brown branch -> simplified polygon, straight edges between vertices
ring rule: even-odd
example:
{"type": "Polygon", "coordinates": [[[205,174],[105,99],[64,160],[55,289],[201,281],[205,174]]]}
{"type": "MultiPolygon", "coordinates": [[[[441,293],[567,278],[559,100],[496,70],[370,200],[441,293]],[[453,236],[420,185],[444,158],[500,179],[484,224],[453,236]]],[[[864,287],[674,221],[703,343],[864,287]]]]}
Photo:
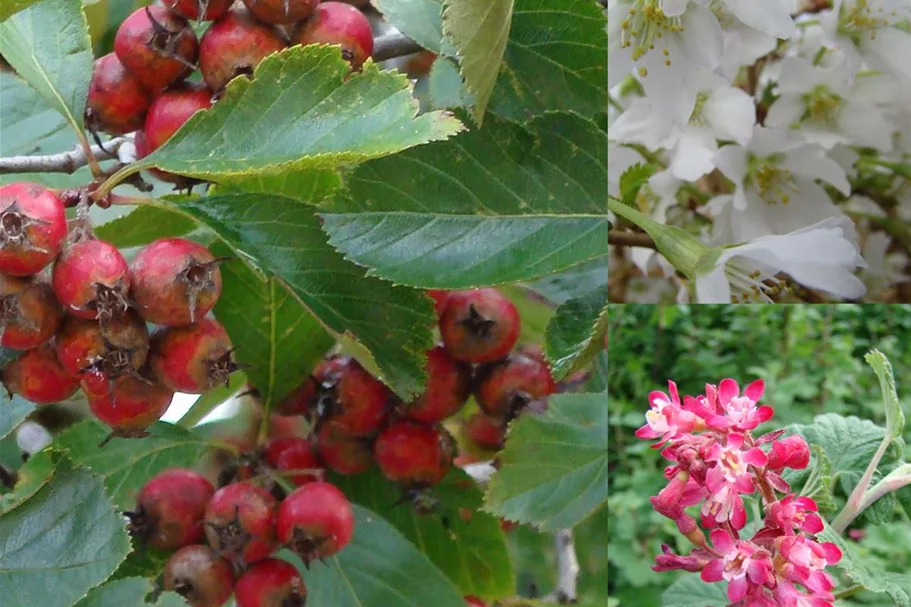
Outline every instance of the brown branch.
{"type": "Polygon", "coordinates": [[[644,233],[615,230],[608,231],[608,242],[610,245],[639,247],[657,249],[656,245],[650,236],[644,233]]]}

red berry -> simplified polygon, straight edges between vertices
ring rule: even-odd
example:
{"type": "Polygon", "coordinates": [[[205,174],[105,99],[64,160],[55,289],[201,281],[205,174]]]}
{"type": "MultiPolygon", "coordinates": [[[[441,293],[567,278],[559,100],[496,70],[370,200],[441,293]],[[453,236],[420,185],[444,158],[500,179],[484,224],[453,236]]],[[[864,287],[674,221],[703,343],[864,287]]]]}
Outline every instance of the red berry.
{"type": "Polygon", "coordinates": [[[62,312],[50,285],[42,281],[32,279],[11,277],[0,274],[0,345],[19,350],[24,350],[36,347],[47,341],[54,335],[61,321],[62,312]]]}
{"type": "Polygon", "coordinates": [[[354,521],[353,509],[344,494],[334,485],[324,482],[318,482],[305,485],[297,489],[285,498],[280,507],[276,527],[279,541],[290,548],[306,563],[336,554],[350,542],[353,533],[354,521]]]}
{"type": "Polygon", "coordinates": [[[425,368],[428,375],[427,385],[423,394],[414,401],[403,408],[405,416],[416,421],[429,424],[438,423],[458,412],[465,405],[471,390],[471,368],[464,363],[457,362],[450,357],[443,346],[436,346],[427,353],[428,358],[425,368]]]}
{"type": "Polygon", "coordinates": [[[127,514],[130,520],[130,530],[133,535],[155,548],[163,550],[175,550],[181,547],[201,542],[204,538],[203,519],[208,502],[216,491],[209,481],[192,470],[176,468],[171,468],[160,473],[148,481],[138,493],[136,510],[127,514]]]}
{"type": "Polygon", "coordinates": [[[58,361],[52,344],[45,344],[37,348],[29,350],[8,364],[2,371],[2,380],[8,390],[31,402],[39,405],[56,403],[66,400],[74,395],[79,386],[78,380],[72,375],[66,372],[58,361]]]}
{"type": "Polygon", "coordinates": [[[293,38],[293,43],[302,45],[317,44],[341,45],[343,58],[349,62],[352,69],[357,70],[372,55],[374,43],[372,29],[369,21],[363,13],[353,6],[340,2],[330,2],[319,3],[309,19],[301,23],[293,38]]]}
{"type": "Polygon", "coordinates": [[[282,416],[295,416],[304,415],[310,412],[315,405],[318,397],[320,388],[315,377],[311,375],[302,383],[284,398],[275,405],[274,412],[282,416]]]}
{"type": "Polygon", "coordinates": [[[61,364],[66,371],[74,376],[89,371],[102,374],[109,379],[135,374],[146,361],[149,350],[149,334],[145,324],[134,312],[130,312],[101,326],[97,321],[66,317],[56,338],[56,352],[61,364]]]}
{"type": "Polygon", "coordinates": [[[453,444],[451,436],[439,426],[428,426],[406,421],[401,421],[390,425],[378,435],[374,448],[375,460],[385,476],[391,480],[411,488],[427,487],[438,484],[445,477],[452,465],[453,455],[453,444]]]}
{"type": "Polygon", "coordinates": [[[510,300],[494,288],[471,290],[450,293],[439,323],[443,341],[450,355],[457,360],[473,363],[489,362],[504,358],[512,349],[516,343],[520,330],[520,320],[517,310],[510,300]]]}
{"type": "Polygon", "coordinates": [[[327,467],[337,473],[345,475],[351,475],[363,473],[371,469],[374,463],[373,456],[373,442],[370,438],[353,436],[344,433],[334,422],[330,421],[322,425],[317,434],[317,446],[320,457],[327,467]]]}
{"type": "Polygon", "coordinates": [[[485,603],[478,598],[473,596],[465,596],[464,599],[467,607],[487,607],[485,603]]]}
{"type": "Polygon", "coordinates": [[[251,76],[256,67],[264,58],[285,48],[287,43],[273,27],[254,21],[244,8],[234,8],[212,24],[203,36],[200,43],[200,70],[207,85],[214,91],[220,91],[234,78],[241,75],[251,76]]]}
{"type": "Polygon", "coordinates": [[[189,20],[202,21],[209,21],[217,19],[226,13],[232,4],[234,0],[163,0],[163,4],[173,12],[182,17],[189,20]]]}
{"type": "Polygon", "coordinates": [[[129,73],[114,53],[109,53],[96,60],[86,102],[85,118],[86,126],[93,131],[103,131],[113,135],[120,135],[141,129],[147,112],[153,100],[153,95],[142,83],[129,73]]]}
{"type": "Polygon", "coordinates": [[[203,318],[196,323],[181,327],[170,327],[159,331],[153,335],[149,357],[151,369],[162,383],[173,390],[193,394],[201,394],[218,385],[227,384],[230,374],[238,368],[231,358],[232,345],[227,333],[222,325],[216,321],[208,318],[203,318]]]}
{"type": "Polygon", "coordinates": [[[154,241],[138,252],[131,265],[132,285],[131,294],[138,312],[146,321],[165,326],[187,325],[203,318],[214,306],[221,293],[222,285],[221,273],[218,266],[224,260],[215,258],[207,248],[195,242],[178,238],[168,238],[154,241]]]}
{"type": "Polygon", "coordinates": [[[498,450],[503,448],[505,441],[507,426],[505,422],[501,420],[491,418],[481,412],[478,412],[468,419],[464,427],[465,434],[466,438],[481,448],[486,449],[498,450]]]}
{"type": "Polygon", "coordinates": [[[162,145],[188,121],[196,112],[210,108],[212,104],[212,92],[203,86],[186,83],[167,90],[157,97],[148,112],[144,126],[144,139],[142,151],[137,142],[137,154],[144,152],[143,156],[154,151],[162,145]]]}
{"type": "Polygon", "coordinates": [[[502,419],[511,419],[531,402],[541,400],[555,392],[556,386],[546,362],[541,358],[516,352],[504,360],[479,366],[476,373],[474,392],[477,402],[488,415],[502,419]]]}
{"type": "Polygon", "coordinates": [[[210,547],[203,545],[190,545],[182,548],[173,554],[165,565],[163,576],[165,590],[172,590],[183,596],[192,607],[220,607],[226,603],[230,597],[234,586],[234,575],[232,566],[224,559],[218,556],[210,547]]]}
{"type": "MultiPolygon", "coordinates": [[[[148,168],[148,172],[158,179],[166,182],[175,184],[178,189],[185,189],[190,188],[199,182],[192,178],[163,171],[156,168],[148,168]]],[[[149,155],[152,151],[144,130],[140,130],[135,133],[134,142],[137,161],[149,155]]]]}
{"type": "Polygon", "coordinates": [[[18,182],[0,187],[0,273],[15,276],[26,276],[38,273],[56,257],[62,249],[67,232],[65,209],[62,201],[51,191],[37,184],[18,182]]]}
{"type": "Polygon", "coordinates": [[[278,546],[276,539],[276,519],[277,503],[274,497],[263,489],[247,482],[229,484],[217,491],[208,504],[205,515],[205,532],[210,545],[225,557],[243,564],[250,564],[267,557],[277,550],[278,546]]]}
{"type": "Polygon", "coordinates": [[[73,245],[65,249],[54,265],[52,283],[58,299],[69,314],[78,318],[107,321],[125,313],[129,307],[127,299],[131,280],[127,262],[117,248],[111,244],[101,240],[87,240],[73,245]]]}
{"type": "Polygon", "coordinates": [[[186,20],[160,6],[148,6],[137,10],[125,19],[117,30],[114,41],[114,52],[131,74],[153,92],[157,92],[178,80],[185,78],[194,68],[198,50],[198,40],[186,20]]]}
{"type": "Polygon", "coordinates": [[[237,607],[304,607],[307,593],[306,587],[297,570],[294,566],[283,560],[272,558],[267,558],[251,566],[238,580],[234,590],[237,607]]]}
{"type": "Polygon", "coordinates": [[[254,18],[265,23],[278,24],[292,24],[306,19],[313,11],[319,3],[319,0],[242,0],[254,18]]]}
{"type": "Polygon", "coordinates": [[[342,431],[355,436],[363,436],[374,433],[385,420],[391,405],[395,400],[393,393],[381,382],[372,376],[352,357],[334,356],[318,364],[312,375],[320,388],[315,401],[315,412],[318,420],[317,425],[330,419],[342,431]]]}
{"type": "Polygon", "coordinates": [[[139,438],[147,435],[146,429],[166,412],[175,393],[147,378],[131,375],[125,375],[112,381],[102,373],[85,373],[80,384],[87,398],[89,406],[94,415],[113,430],[112,435],[125,438],[139,438]]]}
{"type": "Polygon", "coordinates": [[[434,307],[437,317],[441,316],[449,296],[450,291],[440,290],[428,290],[427,293],[434,301],[434,307]]]}
{"type": "Polygon", "coordinates": [[[284,472],[296,472],[288,477],[295,485],[300,486],[307,483],[321,480],[323,475],[322,466],[316,453],[309,441],[299,437],[273,438],[265,447],[265,460],[272,468],[284,472]]]}

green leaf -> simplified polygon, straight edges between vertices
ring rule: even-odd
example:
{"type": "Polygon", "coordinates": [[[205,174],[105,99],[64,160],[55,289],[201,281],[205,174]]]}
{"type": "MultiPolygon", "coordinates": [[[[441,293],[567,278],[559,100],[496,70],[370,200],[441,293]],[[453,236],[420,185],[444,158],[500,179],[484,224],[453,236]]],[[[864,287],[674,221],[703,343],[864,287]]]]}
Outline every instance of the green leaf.
{"type": "Polygon", "coordinates": [[[128,214],[96,227],[95,232],[98,238],[105,240],[120,248],[140,247],[160,238],[180,237],[189,233],[196,227],[196,223],[189,218],[161,209],[149,206],[139,206],[128,214]]]}
{"type": "Polygon", "coordinates": [[[230,374],[228,386],[220,385],[213,388],[198,398],[184,415],[176,424],[182,427],[193,428],[220,405],[242,390],[247,385],[248,379],[246,374],[240,370],[230,374]]]}
{"type": "Polygon", "coordinates": [[[509,35],[513,9],[513,0],[443,0],[443,34],[455,47],[461,63],[461,72],[468,88],[475,97],[473,115],[478,124],[482,123],[485,111],[496,83],[509,35]]]}
{"type": "Polygon", "coordinates": [[[555,110],[576,112],[590,117],[607,110],[607,44],[606,19],[599,4],[590,0],[515,0],[511,29],[502,67],[490,103],[490,112],[516,120],[526,120],[529,116],[555,110]]]}
{"type": "Polygon", "coordinates": [[[332,478],[333,482],[342,489],[350,500],[368,508],[392,524],[458,586],[461,593],[490,599],[515,595],[515,586],[511,566],[499,520],[489,514],[480,511],[482,504],[482,494],[473,481],[461,469],[454,472],[432,491],[440,501],[438,515],[421,515],[408,505],[396,505],[398,490],[376,470],[365,474],[332,478]],[[470,517],[462,518],[465,512],[471,513],[470,517]],[[443,517],[447,520],[448,526],[444,526],[443,517]]]}
{"type": "Polygon", "coordinates": [[[85,466],[103,478],[105,486],[115,505],[121,509],[133,508],[136,493],[151,477],[166,469],[174,467],[193,467],[212,446],[184,429],[164,422],[155,423],[149,428],[150,436],[140,439],[120,440],[114,439],[102,449],[97,446],[109,433],[110,429],[93,419],[76,424],[59,435],[53,443],[53,448],[67,452],[74,462],[85,466]]]}
{"type": "Polygon", "coordinates": [[[488,510],[509,520],[540,525],[544,531],[572,527],[607,501],[608,431],[606,393],[566,394],[552,395],[547,412],[542,414],[521,416],[510,425],[506,446],[500,455],[501,469],[492,477],[488,487],[486,501],[488,510]]]}
{"type": "MultiPolygon", "coordinates": [[[[15,395],[11,399],[4,386],[0,386],[0,439],[4,438],[11,432],[29,415],[35,410],[35,406],[31,403],[15,395]]],[[[7,363],[0,363],[1,368],[7,363]]]]}
{"type": "Polygon", "coordinates": [[[607,379],[608,367],[608,354],[606,350],[598,352],[595,358],[589,379],[586,385],[586,391],[591,392],[606,392],[608,387],[607,379]]]}
{"type": "Polygon", "coordinates": [[[89,589],[103,581],[114,571],[130,550],[130,543],[123,518],[117,513],[104,491],[101,479],[81,469],[76,469],[64,458],[59,463],[53,477],[30,498],[0,517],[0,528],[14,531],[0,534],[0,594],[6,607],[68,607],[84,596],[89,589]]]}
{"type": "Polygon", "coordinates": [[[4,0],[3,4],[0,7],[0,22],[4,21],[16,13],[28,7],[39,0],[4,0]]]}
{"type": "Polygon", "coordinates": [[[397,283],[424,288],[460,289],[529,280],[554,273],[608,253],[607,236],[608,224],[606,216],[587,215],[539,217],[529,216],[498,217],[458,216],[429,213],[380,213],[325,214],[323,227],[330,236],[329,243],[355,263],[370,268],[368,273],[397,283]]]}
{"type": "Polygon", "coordinates": [[[724,582],[708,584],[702,581],[697,574],[684,574],[666,589],[662,595],[661,607],[723,607],[729,603],[726,593],[726,586],[724,582]]]}
{"type": "Polygon", "coordinates": [[[645,185],[656,170],[654,165],[648,164],[637,163],[626,169],[621,175],[619,181],[622,202],[627,205],[636,208],[635,202],[641,187],[645,185]]]}
{"type": "MultiPolygon", "coordinates": [[[[810,446],[811,452],[810,473],[808,474],[798,495],[811,498],[816,502],[820,512],[825,513],[834,512],[838,509],[833,494],[832,464],[821,447],[814,444],[810,446]]],[[[790,481],[792,471],[788,470],[785,479],[790,481]]]]}
{"type": "Polygon", "coordinates": [[[336,555],[325,560],[327,564],[315,563],[306,571],[296,558],[285,554],[280,555],[298,564],[308,588],[307,602],[315,606],[352,607],[380,606],[387,607],[464,607],[464,601],[458,589],[412,544],[391,525],[378,515],[355,504],[355,532],[350,544],[336,555]]]}
{"type": "Polygon", "coordinates": [[[889,361],[882,352],[874,349],[865,356],[865,360],[873,369],[879,380],[883,398],[886,415],[886,431],[888,438],[892,440],[901,436],[904,426],[904,416],[896,390],[894,375],[889,361]]]}
{"type": "MultiPolygon", "coordinates": [[[[450,47],[443,42],[442,19],[442,0],[376,0],[374,4],[387,22],[422,47],[440,55],[444,46],[450,47]]],[[[453,49],[448,48],[446,54],[451,54],[453,49]]]]}
{"type": "Polygon", "coordinates": [[[599,258],[550,276],[539,279],[527,285],[531,289],[558,305],[562,304],[571,299],[578,298],[606,284],[608,272],[608,261],[604,258],[599,258]]]}
{"type": "Polygon", "coordinates": [[[59,462],[60,456],[48,450],[44,450],[35,454],[17,470],[17,480],[12,492],[0,496],[0,514],[8,512],[27,500],[49,482],[59,462]]]}
{"type": "Polygon", "coordinates": [[[463,127],[456,119],[439,111],[417,116],[417,105],[410,95],[409,81],[404,75],[381,70],[372,63],[365,66],[362,72],[349,77],[349,67],[334,46],[296,46],[266,58],[255,70],[253,79],[236,79],[228,86],[224,97],[210,110],[198,113],[161,147],[152,154],[128,168],[120,176],[154,166],[176,173],[217,181],[225,178],[261,174],[277,174],[305,169],[328,169],[390,154],[431,141],[444,139],[459,132],[463,127]]]}
{"type": "Polygon", "coordinates": [[[552,365],[552,372],[556,380],[566,377],[569,373],[582,367],[604,346],[603,342],[607,327],[608,292],[606,283],[603,287],[594,290],[579,298],[569,300],[557,308],[555,315],[548,327],[546,338],[546,354],[552,365]]]}
{"type": "Polygon", "coordinates": [[[151,581],[142,577],[123,577],[109,580],[105,583],[90,590],[87,596],[78,602],[74,607],[153,607],[185,607],[187,603],[180,595],[174,592],[165,592],[160,594],[154,603],[146,602],[146,598],[150,596],[155,589],[151,581]]]}
{"type": "Polygon", "coordinates": [[[37,91],[53,109],[62,114],[83,140],[83,116],[93,64],[92,50],[87,22],[80,3],[69,0],[43,0],[19,12],[0,24],[0,52],[17,73],[37,91]]]}
{"type": "Polygon", "coordinates": [[[254,192],[279,195],[313,204],[319,204],[332,196],[342,185],[342,180],[338,171],[333,169],[308,169],[272,175],[258,175],[226,180],[218,193],[228,193],[233,191],[254,192]]]}
{"type": "Polygon", "coordinates": [[[474,103],[474,98],[466,89],[457,64],[451,59],[447,57],[440,57],[432,64],[428,80],[428,88],[432,107],[436,109],[447,108],[468,108],[474,103]]]}

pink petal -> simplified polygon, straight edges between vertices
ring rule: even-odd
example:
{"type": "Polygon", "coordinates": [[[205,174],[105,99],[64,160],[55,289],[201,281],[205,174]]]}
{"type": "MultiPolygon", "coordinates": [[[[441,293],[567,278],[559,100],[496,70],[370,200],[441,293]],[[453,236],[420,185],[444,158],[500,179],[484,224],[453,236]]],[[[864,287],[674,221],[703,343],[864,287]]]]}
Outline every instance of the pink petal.
{"type": "Polygon", "coordinates": [[[768,462],[767,455],[760,449],[755,447],[744,453],[744,461],[754,466],[759,467],[765,466],[768,462]]]}
{"type": "Polygon", "coordinates": [[[721,529],[715,529],[710,534],[710,538],[713,545],[717,550],[723,553],[728,553],[734,550],[735,546],[733,536],[728,531],[721,529]]]}
{"type": "Polygon", "coordinates": [[[737,433],[732,433],[728,435],[726,446],[733,448],[738,449],[742,447],[744,440],[743,434],[737,433]]]}
{"type": "Polygon", "coordinates": [[[702,580],[708,583],[716,582],[721,580],[723,576],[724,566],[724,561],[720,559],[716,559],[709,562],[703,569],[700,576],[702,580]]]}
{"type": "Polygon", "coordinates": [[[818,506],[814,500],[808,497],[801,496],[794,499],[794,503],[806,510],[816,512],[818,511],[818,506]]]}
{"type": "Polygon", "coordinates": [[[729,582],[727,593],[728,597],[731,602],[736,602],[741,600],[746,594],[748,584],[746,578],[744,577],[729,582]]]}
{"type": "Polygon", "coordinates": [[[678,391],[676,383],[670,380],[669,379],[668,383],[670,395],[672,400],[675,404],[679,404],[680,400],[678,391]]]}
{"type": "Polygon", "coordinates": [[[719,386],[719,393],[718,391],[719,401],[723,404],[729,403],[732,398],[739,395],[739,387],[736,381],[727,377],[726,379],[722,380],[719,386]]]}
{"type": "Polygon", "coordinates": [[[764,584],[769,575],[769,571],[768,566],[764,562],[757,560],[752,560],[747,571],[749,578],[752,582],[758,585],[764,584]]]}
{"type": "Polygon", "coordinates": [[[764,391],[764,381],[761,379],[757,379],[748,385],[744,390],[744,395],[752,400],[752,401],[757,402],[761,399],[764,391]]]}
{"type": "Polygon", "coordinates": [[[651,439],[660,436],[660,433],[655,431],[647,424],[636,430],[635,435],[637,438],[644,439],[651,439]]]}
{"type": "Polygon", "coordinates": [[[756,412],[756,419],[761,423],[766,421],[770,419],[774,414],[774,409],[769,406],[763,405],[758,408],[756,412]]]}
{"type": "Polygon", "coordinates": [[[816,534],[822,531],[824,528],[823,522],[819,516],[814,514],[806,514],[804,520],[803,525],[800,527],[805,531],[812,534],[816,534]]]}
{"type": "Polygon", "coordinates": [[[733,513],[730,522],[735,529],[742,529],[746,523],[746,514],[743,502],[738,496],[734,502],[733,513]]]}
{"type": "Polygon", "coordinates": [[[738,493],[751,494],[753,493],[755,489],[751,476],[747,475],[739,477],[734,483],[734,487],[738,493]]]}
{"type": "Polygon", "coordinates": [[[831,565],[839,562],[843,556],[841,551],[834,543],[826,542],[821,544],[824,550],[827,563],[831,565]]]}
{"type": "Polygon", "coordinates": [[[651,391],[648,396],[648,400],[651,407],[652,408],[656,409],[660,408],[656,405],[656,401],[661,400],[669,403],[671,400],[669,396],[663,392],[659,391],[651,391]]]}

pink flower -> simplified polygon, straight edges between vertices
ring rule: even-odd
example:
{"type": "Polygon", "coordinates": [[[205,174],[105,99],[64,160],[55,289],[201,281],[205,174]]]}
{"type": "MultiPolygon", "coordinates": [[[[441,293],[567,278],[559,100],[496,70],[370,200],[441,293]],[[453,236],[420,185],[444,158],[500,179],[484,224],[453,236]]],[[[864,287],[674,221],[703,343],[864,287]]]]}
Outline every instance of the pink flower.
{"type": "Polygon", "coordinates": [[[785,565],[781,569],[782,577],[792,582],[801,584],[814,594],[831,601],[831,591],[834,585],[830,576],[823,571],[827,565],[835,564],[841,560],[842,554],[836,545],[828,542],[819,543],[802,534],[784,537],[780,542],[778,548],[781,556],[785,561],[785,565]]]}
{"type": "Polygon", "coordinates": [[[785,468],[800,469],[806,468],[809,463],[810,457],[810,448],[804,439],[799,435],[793,435],[783,439],[772,443],[771,449],[768,455],[768,468],[772,470],[781,470],[785,468]]]}
{"type": "Polygon", "coordinates": [[[743,501],[738,492],[729,484],[725,484],[709,495],[701,507],[702,523],[704,527],[709,528],[717,527],[727,522],[736,529],[742,529],[746,523],[746,513],[743,501]]]}
{"type": "Polygon", "coordinates": [[[786,580],[780,580],[774,590],[774,595],[778,605],[782,607],[833,607],[832,600],[810,594],[805,593],[800,590],[793,584],[786,580]]]}
{"type": "Polygon", "coordinates": [[[793,534],[796,528],[811,534],[820,533],[824,527],[822,520],[817,514],[819,508],[813,499],[806,497],[797,497],[789,495],[769,505],[766,519],[767,525],[780,529],[787,535],[793,534]]]}
{"type": "Polygon", "coordinates": [[[669,379],[668,383],[670,396],[661,391],[652,391],[649,395],[650,410],[646,414],[646,424],[639,428],[635,434],[638,438],[649,439],[661,437],[661,439],[654,447],[658,447],[667,441],[691,430],[695,427],[697,419],[693,413],[685,410],[681,404],[676,384],[669,379]]]}
{"type": "Polygon", "coordinates": [[[734,430],[742,432],[751,430],[772,417],[774,410],[770,407],[757,405],[764,391],[764,381],[759,379],[746,386],[742,397],[738,385],[735,380],[729,378],[722,380],[717,390],[717,408],[724,413],[710,416],[706,420],[710,427],[721,430],[734,430]]]}
{"type": "Polygon", "coordinates": [[[737,433],[732,433],[727,436],[726,446],[716,442],[710,449],[705,461],[717,463],[706,473],[706,485],[711,492],[717,491],[724,484],[730,484],[740,493],[752,493],[754,489],[752,476],[750,472],[749,466],[762,467],[767,464],[767,456],[759,447],[752,447],[744,452],[743,447],[745,435],[737,433]]]}
{"type": "Polygon", "coordinates": [[[744,598],[750,589],[767,585],[771,588],[774,584],[774,577],[772,573],[772,563],[769,553],[749,541],[735,539],[727,530],[715,529],[710,534],[711,542],[721,556],[710,561],[703,569],[701,575],[702,580],[709,583],[724,580],[728,582],[727,594],[730,602],[737,602],[744,598]]]}

